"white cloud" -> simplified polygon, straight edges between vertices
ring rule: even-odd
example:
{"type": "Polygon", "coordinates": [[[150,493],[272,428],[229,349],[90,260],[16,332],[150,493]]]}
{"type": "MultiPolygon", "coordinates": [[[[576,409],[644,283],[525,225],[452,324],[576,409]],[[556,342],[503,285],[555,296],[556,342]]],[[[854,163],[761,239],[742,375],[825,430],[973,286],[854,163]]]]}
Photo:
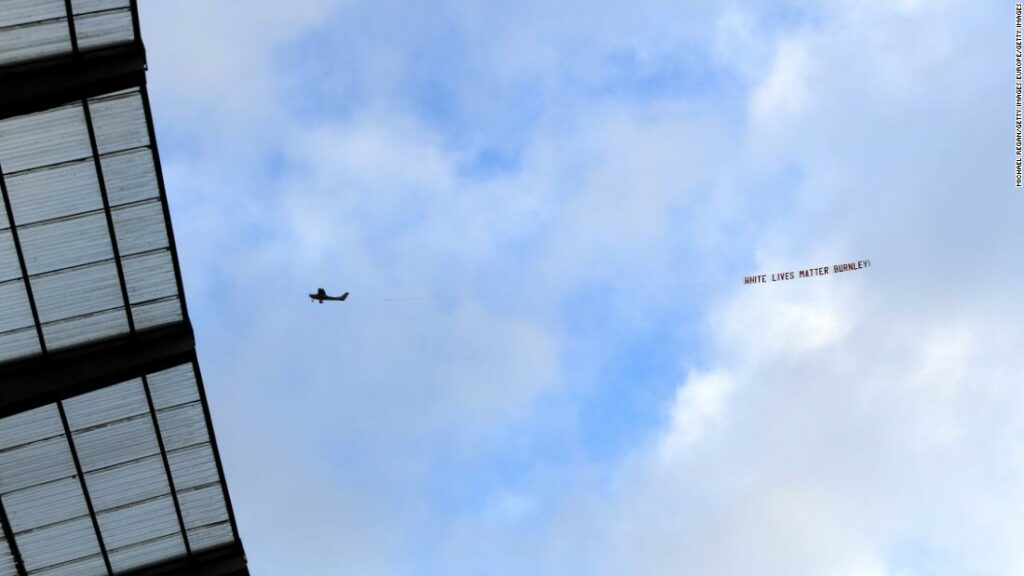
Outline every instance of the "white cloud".
{"type": "MultiPolygon", "coordinates": [[[[829,305],[863,320],[844,338],[826,343],[796,359],[772,352],[730,356],[720,369],[733,370],[730,381],[717,374],[692,377],[678,390],[674,413],[653,450],[641,448],[618,474],[614,490],[579,509],[566,507],[571,518],[548,536],[575,543],[577,553],[604,560],[598,574],[620,574],[633,569],[652,574],[694,573],[703,575],[900,574],[1013,574],[1024,568],[1024,556],[1013,542],[1018,532],[1013,521],[1024,511],[1024,499],[1014,487],[1024,480],[1016,439],[1024,432],[1022,379],[1001,369],[1017,362],[1004,346],[1024,342],[1010,320],[977,316],[984,329],[966,338],[955,323],[933,327],[928,319],[892,309],[870,314],[861,294],[829,305]],[[951,368],[947,377],[969,374],[963,393],[950,397],[934,386],[923,386],[918,376],[939,366],[951,368]],[[598,553],[588,548],[586,541],[603,542],[598,553]]],[[[785,330],[764,329],[765,339],[786,338],[785,330]]]]}
{"type": "Polygon", "coordinates": [[[848,332],[857,319],[841,312],[837,305],[844,291],[843,278],[816,277],[784,281],[776,285],[750,285],[737,292],[727,308],[711,320],[716,326],[717,339],[722,347],[744,357],[755,358],[764,356],[794,358],[837,342],[848,332]]]}
{"type": "MultiPolygon", "coordinates": [[[[910,574],[1012,574],[1024,571],[1017,526],[1022,512],[1024,393],[1018,367],[1022,333],[1012,320],[1023,311],[1008,285],[1021,277],[1004,265],[1019,254],[1021,200],[1001,188],[997,110],[992,67],[994,7],[904,11],[883,3],[840,3],[788,34],[760,30],[756,11],[715,14],[652,2],[638,7],[607,3],[500,10],[458,3],[395,20],[396,5],[352,4],[352,19],[383,39],[372,65],[386,63],[367,109],[297,123],[282,97],[273,50],[318,27],[320,4],[273,8],[247,25],[252,35],[197,33],[194,55],[213,54],[194,71],[179,66],[153,83],[177,83],[175,119],[213,121],[212,139],[243,134],[230,159],[246,156],[249,135],[260,151],[234,169],[256,168],[250,177],[219,176],[221,152],[211,145],[170,160],[171,174],[190,191],[180,219],[200,239],[184,241],[200,277],[228,268],[205,305],[227,318],[221,327],[201,316],[200,337],[218,345],[206,363],[218,430],[250,555],[259,567],[294,566],[282,540],[304,553],[303,573],[401,573],[443,565],[447,574],[476,573],[906,576],[910,574]],[[869,256],[876,265],[862,272],[722,291],[706,320],[704,351],[688,379],[666,400],[664,426],[620,460],[596,464],[567,449],[563,465],[539,464],[518,483],[500,478],[456,513],[434,500],[437,469],[485,454],[496,436],[532,433],[555,446],[573,432],[571,404],[560,427],[522,432],[537,405],[565,393],[579,375],[567,371],[560,310],[541,297],[494,304],[479,296],[499,285],[562,294],[594,282],[686,280],[737,255],[768,271],[869,256]],[[742,118],[727,118],[735,109],[668,101],[602,99],[589,93],[602,79],[601,56],[621,50],[676,56],[690,42],[701,42],[751,88],[742,118]],[[416,48],[437,40],[407,22],[446,16],[455,20],[447,30],[479,48],[459,75],[486,77],[453,96],[474,127],[463,141],[414,113],[401,98],[416,48]],[[500,135],[518,83],[551,100],[525,128],[519,164],[501,177],[476,181],[459,173],[467,159],[500,135]],[[311,281],[357,288],[348,308],[312,306],[301,299],[311,281]],[[237,69],[253,72],[216,100],[196,90],[237,69]],[[409,305],[378,305],[363,296],[433,296],[409,305]],[[794,183],[764,182],[781,164],[794,167],[794,183]],[[282,485],[300,499],[265,503],[282,485]],[[271,178],[258,169],[268,157],[284,164],[271,178]],[[302,470],[260,474],[269,460],[302,470]],[[231,237],[238,228],[257,229],[256,239],[231,237]]],[[[643,320],[663,310],[653,296],[629,309],[643,320]]],[[[231,22],[223,10],[209,22],[231,22]]]]}
{"type": "Polygon", "coordinates": [[[669,428],[661,442],[659,450],[665,460],[670,461],[686,453],[690,447],[699,442],[705,434],[708,427],[713,425],[720,417],[731,390],[731,383],[728,375],[719,373],[703,374],[692,374],[679,388],[672,408],[669,428]]]}
{"type": "Polygon", "coordinates": [[[173,125],[177,123],[206,124],[205,136],[216,139],[215,146],[224,146],[226,141],[250,150],[253,144],[275,134],[277,124],[289,116],[281,114],[289,88],[276,60],[280,49],[323,24],[346,3],[339,0],[298,0],[285,3],[268,0],[254,0],[210,3],[191,0],[172,2],[142,2],[140,8],[149,64],[156,73],[150,75],[152,97],[158,106],[158,122],[173,125]]]}
{"type": "MultiPolygon", "coordinates": [[[[913,22],[892,17],[887,6],[832,13],[816,36],[802,29],[798,41],[781,40],[774,67],[750,98],[755,119],[779,119],[774,125],[754,122],[751,137],[774,158],[796,162],[808,180],[791,212],[769,228],[759,260],[766,273],[795,267],[778,263],[825,264],[845,251],[872,247],[887,257],[865,272],[765,286],[740,287],[726,294],[708,323],[708,335],[716,344],[714,359],[677,389],[663,433],[627,458],[608,487],[594,488],[586,497],[566,498],[544,533],[569,551],[545,549],[548,573],[748,575],[805,575],[1015,574],[1024,570],[1016,523],[1024,510],[1019,439],[1024,432],[1024,397],[1018,349],[1024,337],[1014,318],[1022,312],[1009,275],[999,284],[988,283],[981,263],[1010,255],[1016,243],[1001,235],[1022,223],[1011,191],[977,167],[988,165],[988,142],[958,121],[975,114],[974,83],[988,84],[989,76],[962,66],[935,91],[931,51],[920,50],[913,22]],[[961,137],[921,179],[917,151],[958,132],[961,137]],[[931,110],[911,133],[893,125],[890,111],[864,104],[898,103],[898,110],[931,110]],[[974,191],[994,189],[987,219],[964,216],[980,209],[974,191]],[[894,69],[902,75],[898,93],[886,84],[894,69]],[[930,254],[929,266],[916,265],[910,255],[930,254]],[[978,236],[982,221],[990,222],[989,234],[978,236]],[[941,249],[956,244],[945,260],[941,249]]],[[[930,22],[943,36],[963,21],[963,13],[941,5],[930,22]]],[[[966,30],[982,39],[981,19],[969,20],[966,30]]]]}
{"type": "Polygon", "coordinates": [[[764,80],[756,87],[751,100],[751,113],[755,121],[769,125],[776,125],[795,120],[804,110],[808,96],[808,84],[811,80],[811,60],[808,53],[811,48],[806,41],[795,38],[786,38],[776,46],[774,59],[764,80]]]}

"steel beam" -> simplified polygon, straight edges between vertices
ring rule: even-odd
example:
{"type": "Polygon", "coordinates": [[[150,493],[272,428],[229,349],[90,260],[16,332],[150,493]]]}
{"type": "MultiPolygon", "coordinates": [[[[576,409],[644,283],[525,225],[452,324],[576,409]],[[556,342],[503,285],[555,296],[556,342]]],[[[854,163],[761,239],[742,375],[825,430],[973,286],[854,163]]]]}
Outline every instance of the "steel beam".
{"type": "Polygon", "coordinates": [[[29,304],[34,326],[36,331],[40,352],[44,358],[47,354],[47,349],[37,306],[33,294],[25,257],[21,246],[18,228],[14,216],[13,207],[4,176],[2,165],[0,165],[0,194],[5,205],[7,221],[21,272],[21,277],[29,304]]]}
{"type": "Polygon", "coordinates": [[[90,99],[82,99],[81,102],[85,120],[102,202],[106,219],[113,257],[116,268],[130,334],[134,334],[136,330],[134,319],[134,312],[130,302],[123,262],[121,256],[106,184],[100,151],[98,145],[92,114],[90,99]]]}
{"type": "Polygon", "coordinates": [[[0,68],[0,119],[41,111],[79,100],[145,84],[146,57],[141,44],[135,43],[63,56],[0,68]]]}
{"type": "Polygon", "coordinates": [[[4,417],[146,374],[190,362],[194,359],[194,335],[191,327],[186,321],[166,326],[140,331],[69,349],[49,352],[46,356],[35,356],[0,365],[0,418],[4,417]]]}
{"type": "Polygon", "coordinates": [[[249,576],[245,555],[241,544],[236,542],[199,552],[195,552],[191,557],[184,557],[174,560],[161,562],[157,564],[128,572],[120,573],[119,576],[249,576]]]}
{"type": "Polygon", "coordinates": [[[98,519],[86,481],[75,443],[73,434],[62,402],[58,402],[57,405],[65,436],[72,458],[77,477],[94,531],[101,555],[108,574],[113,574],[113,570],[106,545],[99,524],[98,519]]]}
{"type": "Polygon", "coordinates": [[[14,538],[14,534],[2,502],[0,502],[0,526],[3,532],[6,544],[8,547],[14,563],[18,576],[28,576],[20,551],[14,538]]]}
{"type": "Polygon", "coordinates": [[[193,358],[193,366],[197,387],[199,393],[205,421],[218,473],[221,479],[221,487],[230,523],[235,540],[240,542],[240,537],[229,492],[217,442],[204,385],[197,358],[193,358]]]}
{"type": "Polygon", "coordinates": [[[163,435],[157,415],[147,375],[142,375],[142,381],[150,417],[158,444],[164,469],[178,522],[180,531],[187,556],[192,557],[192,552],[176,486],[170,465],[168,453],[164,444],[163,435]]]}

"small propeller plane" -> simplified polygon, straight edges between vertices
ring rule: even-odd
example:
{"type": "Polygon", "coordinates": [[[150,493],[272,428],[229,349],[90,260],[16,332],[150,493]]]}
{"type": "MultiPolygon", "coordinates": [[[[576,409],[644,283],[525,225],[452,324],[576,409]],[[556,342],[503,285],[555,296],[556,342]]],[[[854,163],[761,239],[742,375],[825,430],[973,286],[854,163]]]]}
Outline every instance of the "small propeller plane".
{"type": "Polygon", "coordinates": [[[325,301],[345,301],[350,293],[346,292],[339,296],[331,296],[327,294],[324,288],[318,288],[317,292],[308,294],[312,301],[315,301],[321,304],[325,301]]]}

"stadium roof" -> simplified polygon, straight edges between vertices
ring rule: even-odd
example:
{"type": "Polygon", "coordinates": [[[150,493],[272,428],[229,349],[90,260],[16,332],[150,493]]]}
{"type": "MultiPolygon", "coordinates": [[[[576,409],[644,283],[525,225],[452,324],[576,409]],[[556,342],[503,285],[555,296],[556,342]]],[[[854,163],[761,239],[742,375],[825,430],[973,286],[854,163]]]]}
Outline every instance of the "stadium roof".
{"type": "Polygon", "coordinates": [[[136,41],[138,31],[136,12],[128,0],[5,0],[0,5],[0,67],[22,62],[63,55],[136,41]]]}
{"type": "Polygon", "coordinates": [[[247,574],[194,348],[146,88],[144,50],[139,36],[137,6],[126,0],[0,0],[0,175],[0,526],[0,576],[135,574],[247,574]]]}
{"type": "Polygon", "coordinates": [[[92,98],[37,113],[0,120],[0,167],[3,173],[3,214],[0,218],[0,361],[56,350],[184,319],[170,246],[165,201],[158,186],[152,147],[142,94],[136,89],[92,98]]]}

